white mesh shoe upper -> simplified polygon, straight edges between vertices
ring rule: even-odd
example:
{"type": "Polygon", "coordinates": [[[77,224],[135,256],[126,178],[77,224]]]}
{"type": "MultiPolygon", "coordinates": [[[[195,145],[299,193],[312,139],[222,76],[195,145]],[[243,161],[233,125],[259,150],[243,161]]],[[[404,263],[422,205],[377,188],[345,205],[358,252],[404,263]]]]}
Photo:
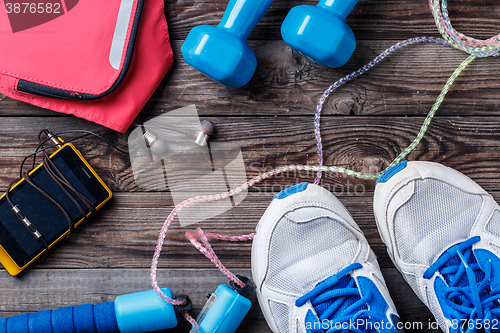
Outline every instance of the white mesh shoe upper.
{"type": "MultiPolygon", "coordinates": [[[[450,300],[452,294],[446,294],[444,287],[442,265],[453,265],[463,262],[445,258],[458,258],[457,252],[458,246],[469,240],[475,240],[470,251],[487,250],[497,257],[500,253],[500,206],[478,185],[470,179],[457,171],[437,163],[425,162],[408,162],[396,172],[388,172],[388,177],[382,176],[376,187],[374,195],[374,212],[380,234],[394,263],[420,299],[429,307],[443,331],[448,333],[453,326],[450,318],[455,318],[449,313],[455,311],[447,305],[443,308],[444,301],[462,303],[465,299],[460,297],[450,300]],[[450,249],[453,257],[448,257],[442,254],[450,249]]],[[[475,289],[467,288],[469,281],[465,276],[453,281],[448,275],[447,281],[459,284],[465,295],[475,289]]],[[[483,274],[477,273],[475,277],[481,282],[483,274]]],[[[472,305],[465,302],[463,308],[476,306],[478,303],[472,305]]],[[[465,274],[458,269],[455,274],[465,274]]],[[[446,274],[454,274],[449,269],[446,274]]],[[[487,300],[488,295],[480,295],[487,300]]]]}
{"type": "Polygon", "coordinates": [[[410,264],[417,264],[429,266],[443,251],[453,245],[469,238],[469,234],[482,206],[482,195],[468,193],[445,182],[434,179],[415,179],[414,184],[414,193],[407,201],[396,210],[394,218],[394,233],[397,247],[401,260],[410,264]]]}
{"type": "Polygon", "coordinates": [[[285,216],[280,219],[272,233],[269,249],[268,271],[266,282],[272,288],[292,294],[301,295],[312,289],[319,281],[338,272],[353,261],[359,249],[359,242],[355,235],[340,222],[330,217],[320,217],[307,222],[298,223],[285,216]]]}
{"type": "Polygon", "coordinates": [[[500,237],[500,211],[496,210],[493,213],[491,218],[486,225],[486,231],[498,237],[500,237]]]}
{"type": "Polygon", "coordinates": [[[295,306],[295,300],[314,289],[322,281],[338,273],[353,263],[361,263],[363,267],[352,272],[352,276],[361,276],[368,277],[380,292],[381,296],[388,304],[388,308],[383,315],[390,319],[391,314],[397,315],[375,257],[362,233],[345,208],[332,194],[319,186],[308,184],[307,190],[294,194],[282,199],[274,199],[259,222],[252,248],[252,273],[258,299],[265,317],[272,331],[284,333],[306,333],[305,318],[308,310],[315,311],[309,300],[304,306],[295,306]]]}
{"type": "Polygon", "coordinates": [[[290,308],[288,304],[284,303],[276,302],[278,301],[269,300],[269,306],[273,317],[276,322],[277,327],[279,328],[279,332],[285,333],[289,333],[289,322],[290,308]]]}

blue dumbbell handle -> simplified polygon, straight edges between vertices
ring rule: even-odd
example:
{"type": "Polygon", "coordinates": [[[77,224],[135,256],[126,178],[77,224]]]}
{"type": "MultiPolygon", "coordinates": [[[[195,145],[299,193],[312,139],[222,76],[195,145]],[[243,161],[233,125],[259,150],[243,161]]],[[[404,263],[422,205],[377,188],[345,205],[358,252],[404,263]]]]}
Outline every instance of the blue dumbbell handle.
{"type": "Polygon", "coordinates": [[[246,39],[250,34],[267,10],[271,4],[273,0],[230,0],[219,26],[230,30],[234,34],[239,35],[246,39]]]}
{"type": "Polygon", "coordinates": [[[349,14],[353,9],[357,3],[359,1],[357,0],[321,0],[318,4],[317,6],[320,7],[324,8],[330,11],[331,11],[342,19],[345,20],[349,14]]]}
{"type": "Polygon", "coordinates": [[[8,318],[0,318],[0,333],[93,333],[120,333],[117,323],[115,313],[114,302],[107,302],[95,305],[87,304],[62,308],[55,310],[49,310],[27,314],[18,315],[8,318]]]}

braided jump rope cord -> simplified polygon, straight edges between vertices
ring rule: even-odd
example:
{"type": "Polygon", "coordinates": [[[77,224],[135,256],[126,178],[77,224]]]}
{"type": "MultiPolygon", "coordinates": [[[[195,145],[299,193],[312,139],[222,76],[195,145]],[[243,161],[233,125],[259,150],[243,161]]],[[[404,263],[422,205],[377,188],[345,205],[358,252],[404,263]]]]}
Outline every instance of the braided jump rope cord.
{"type": "MultiPolygon", "coordinates": [[[[159,236],[152,261],[150,278],[154,290],[163,300],[174,305],[182,305],[184,301],[175,300],[169,297],[162,292],[157,282],[157,265],[168,229],[173,220],[182,209],[192,204],[199,202],[204,202],[221,200],[237,194],[263,180],[280,173],[294,170],[319,172],[321,171],[343,173],[350,176],[365,179],[376,179],[384,172],[374,173],[362,173],[336,166],[325,166],[321,165],[315,166],[290,165],[272,170],[256,177],[232,191],[208,196],[194,197],[186,200],[177,205],[171,212],[165,221],[159,236]]],[[[471,56],[461,64],[455,71],[446,84],[433,107],[427,116],[417,136],[411,144],[393,161],[389,167],[396,164],[406,156],[419,143],[428,127],[432,118],[437,110],[448,90],[456,78],[475,57],[471,56]]],[[[223,239],[228,239],[231,237],[213,234],[208,234],[212,237],[223,239]]],[[[251,240],[251,235],[247,236],[241,236],[251,240]]],[[[225,274],[231,280],[237,283],[237,280],[231,279],[231,277],[225,274]]]]}
{"type": "MultiPolygon", "coordinates": [[[[166,219],[160,232],[152,262],[150,275],[152,286],[155,291],[162,299],[171,304],[176,305],[182,305],[183,301],[173,299],[164,294],[157,282],[157,272],[158,262],[164,242],[166,234],[170,225],[179,212],[186,207],[195,203],[214,201],[224,199],[237,194],[263,180],[284,172],[296,170],[301,171],[311,171],[316,172],[320,170],[334,172],[340,172],[348,174],[351,170],[333,166],[313,166],[291,165],[272,170],[255,177],[244,184],[228,192],[222,193],[214,195],[194,197],[183,201],[174,208],[166,219]]],[[[238,237],[233,240],[243,240],[252,239],[254,234],[238,237]]],[[[213,234],[209,234],[210,236],[221,239],[227,239],[232,237],[213,234]]],[[[236,283],[236,280],[231,280],[236,283]]]]}
{"type": "Polygon", "coordinates": [[[486,40],[481,40],[469,37],[457,31],[452,27],[447,10],[447,0],[442,0],[442,4],[440,4],[439,0],[429,0],[429,6],[431,10],[437,27],[442,36],[454,47],[477,57],[500,56],[500,35],[494,36],[486,40]]]}
{"type": "MultiPolygon", "coordinates": [[[[165,221],[160,233],[155,250],[152,262],[150,275],[152,286],[155,291],[163,300],[174,305],[181,305],[182,301],[172,299],[162,292],[157,281],[157,270],[158,262],[168,229],[173,220],[181,210],[187,206],[197,202],[202,202],[215,201],[232,196],[252,186],[257,183],[278,173],[285,172],[291,170],[306,170],[301,166],[288,166],[269,171],[254,178],[237,188],[231,191],[215,195],[195,197],[186,200],[177,205],[171,212],[165,221]]],[[[212,234],[208,235],[221,239],[226,239],[230,236],[224,236],[212,234]]],[[[251,235],[239,237],[242,241],[246,236],[249,240],[254,237],[251,235]]],[[[314,171],[318,171],[318,169],[314,169],[314,171]]]]}
{"type": "Polygon", "coordinates": [[[246,285],[240,279],[226,268],[218,258],[208,240],[208,237],[224,240],[231,241],[244,241],[252,239],[255,235],[255,233],[249,235],[239,236],[229,236],[214,234],[205,234],[201,228],[197,228],[197,232],[195,233],[187,231],[185,235],[192,244],[214,264],[227,278],[235,283],[242,288],[246,285]],[[202,242],[203,246],[196,238],[197,235],[202,242]]]}
{"type": "Polygon", "coordinates": [[[199,330],[199,326],[195,319],[186,312],[184,312],[183,315],[186,320],[192,325],[192,330],[191,328],[190,333],[197,333],[199,330]]]}
{"type": "MultiPolygon", "coordinates": [[[[498,48],[493,45],[500,39],[500,35],[493,37],[486,41],[475,40],[457,32],[453,29],[449,20],[446,5],[446,0],[443,0],[443,14],[441,15],[438,0],[428,0],[437,26],[446,41],[433,38],[413,38],[398,44],[388,49],[370,63],[359,70],[343,78],[327,89],[323,95],[318,105],[315,120],[315,131],[318,141],[318,150],[320,161],[319,166],[307,166],[293,165],[272,170],[254,178],[233,191],[211,196],[197,197],[186,200],[174,208],[166,220],[160,233],[152,263],[151,272],[151,279],[154,290],[164,300],[175,305],[181,305],[184,301],[178,301],[170,298],[161,291],[157,282],[157,265],[168,227],[180,210],[193,203],[219,200],[236,194],[252,186],[256,183],[280,173],[293,170],[318,171],[317,179],[321,177],[322,171],[343,173],[352,176],[365,179],[377,179],[385,170],[378,173],[368,174],[361,173],[335,166],[323,166],[321,139],[319,128],[319,121],[322,106],[328,96],[338,87],[348,81],[364,73],[391,53],[400,47],[419,42],[434,42],[444,44],[448,44],[471,54],[454,72],[447,82],[427,116],[416,138],[386,169],[398,163],[411,152],[422,139],[434,115],[457,76],[477,57],[494,56],[499,56],[498,48]],[[469,48],[462,46],[465,44],[469,46],[469,48]],[[478,48],[470,48],[476,46],[478,48]]],[[[202,239],[203,243],[209,237],[225,240],[241,240],[252,239],[254,234],[239,237],[225,236],[214,234],[205,234],[202,239]]],[[[192,332],[198,332],[198,325],[194,319],[185,313],[186,318],[193,326],[192,332]]],[[[211,247],[205,245],[205,249],[210,256],[211,247]]],[[[217,256],[213,256],[214,260],[218,260],[217,256]]]]}
{"type": "MultiPolygon", "coordinates": [[[[477,57],[500,56],[500,34],[492,37],[487,40],[480,40],[472,38],[458,32],[452,27],[447,10],[447,0],[442,0],[442,6],[439,0],[429,0],[429,6],[432,12],[437,28],[445,40],[424,37],[422,38],[413,38],[395,45],[385,51],[371,62],[359,70],[348,75],[336,82],[325,91],[317,106],[314,122],[318,153],[318,161],[319,165],[323,165],[323,154],[320,130],[320,117],[323,105],[327,97],[336,89],[348,81],[364,73],[391,53],[400,47],[419,42],[436,42],[449,45],[472,55],[463,62],[453,74],[446,84],[433,107],[429,112],[414,142],[397,157],[384,171],[401,161],[421,140],[432,118],[439,107],[454,80],[467,65],[477,57]]],[[[322,174],[320,170],[316,177],[314,183],[319,184],[322,174]]]]}
{"type": "MultiPolygon", "coordinates": [[[[426,117],[417,135],[410,145],[406,148],[382,171],[377,173],[369,174],[362,173],[349,170],[349,173],[345,172],[347,174],[354,177],[368,179],[377,179],[386,171],[393,166],[400,162],[419,144],[428,128],[432,119],[439,108],[450,88],[456,79],[460,74],[476,57],[471,55],[464,61],[458,67],[449,78],[426,117]]],[[[414,43],[425,41],[430,42],[437,42],[447,45],[445,41],[438,39],[423,38],[415,41],[411,39],[401,43],[396,44],[397,48],[392,47],[383,52],[382,54],[369,64],[361,69],[343,78],[326,90],[318,104],[314,122],[315,128],[315,136],[317,141],[318,157],[318,162],[319,166],[323,166],[323,152],[321,140],[320,123],[320,117],[323,105],[327,97],[336,89],[347,81],[364,73],[374,65],[387,56],[388,52],[390,53],[400,47],[414,43]],[[377,61],[381,56],[382,58],[377,61]]],[[[314,183],[319,184],[322,175],[322,171],[318,171],[314,183]]]]}
{"type": "MultiPolygon", "coordinates": [[[[152,262],[151,271],[151,280],[153,288],[160,297],[171,304],[180,305],[181,302],[170,298],[163,293],[157,283],[157,268],[158,262],[164,242],[166,234],[171,223],[177,214],[184,208],[194,203],[214,201],[227,198],[243,191],[263,180],[283,172],[298,170],[322,172],[320,171],[343,173],[350,176],[365,179],[377,179],[384,171],[376,173],[362,173],[336,166],[325,166],[321,165],[315,166],[311,166],[291,165],[275,169],[258,176],[237,188],[231,191],[215,195],[195,197],[186,200],[177,205],[171,212],[165,221],[160,233],[152,262]]],[[[388,168],[398,163],[416,147],[423,137],[435,113],[439,107],[450,87],[458,76],[467,66],[471,62],[475,59],[475,56],[469,56],[454,72],[447,82],[427,116],[417,136],[413,141],[388,167],[388,168]]],[[[231,280],[237,283],[237,280],[233,279],[234,274],[228,275],[224,266],[220,264],[224,269],[223,273],[231,280]]],[[[231,237],[223,236],[215,234],[210,234],[210,236],[222,239],[227,239],[231,237]]],[[[241,236],[250,239],[254,236],[241,236]]]]}
{"type": "MultiPolygon", "coordinates": [[[[449,43],[443,39],[431,37],[419,37],[417,38],[411,38],[393,45],[387,49],[366,65],[354,72],[345,76],[337,81],[326,90],[321,97],[317,105],[314,120],[314,132],[317,143],[318,157],[318,163],[320,166],[324,164],[323,156],[323,152],[320,125],[320,119],[323,106],[330,94],[338,88],[349,81],[363,74],[380,62],[393,52],[405,46],[411,45],[416,43],[427,42],[439,43],[440,44],[449,45],[449,43]]],[[[314,182],[315,184],[319,184],[322,175],[322,171],[319,171],[314,182]]]]}

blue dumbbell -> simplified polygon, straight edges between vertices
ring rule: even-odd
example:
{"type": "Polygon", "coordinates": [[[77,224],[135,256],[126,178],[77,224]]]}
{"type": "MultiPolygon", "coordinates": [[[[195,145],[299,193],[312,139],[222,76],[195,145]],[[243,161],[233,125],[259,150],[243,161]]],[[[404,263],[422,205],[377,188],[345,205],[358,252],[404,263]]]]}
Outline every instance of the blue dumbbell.
{"type": "Polygon", "coordinates": [[[292,8],[283,22],[281,29],[281,33],[284,41],[294,50],[307,58],[321,65],[332,68],[343,66],[348,61],[355,49],[356,45],[355,37],[352,31],[345,21],[348,15],[359,0],[321,0],[316,6],[302,5],[292,8]]]}
{"type": "MultiPolygon", "coordinates": [[[[49,310],[28,314],[17,315],[9,318],[0,318],[0,333],[106,333],[142,333],[172,328],[177,325],[177,319],[174,307],[158,297],[154,290],[118,296],[114,302],[108,302],[95,305],[91,304],[79,305],[75,307],[67,307],[54,310],[49,310]]],[[[168,296],[172,296],[170,289],[166,288],[161,290],[168,296]]]]}
{"type": "Polygon", "coordinates": [[[257,60],[252,50],[247,43],[247,38],[274,0],[230,0],[220,24],[216,26],[203,25],[194,27],[188,35],[182,46],[181,50],[184,58],[187,63],[211,78],[229,87],[235,88],[243,86],[250,80],[254,73],[257,65],[257,60]]]}

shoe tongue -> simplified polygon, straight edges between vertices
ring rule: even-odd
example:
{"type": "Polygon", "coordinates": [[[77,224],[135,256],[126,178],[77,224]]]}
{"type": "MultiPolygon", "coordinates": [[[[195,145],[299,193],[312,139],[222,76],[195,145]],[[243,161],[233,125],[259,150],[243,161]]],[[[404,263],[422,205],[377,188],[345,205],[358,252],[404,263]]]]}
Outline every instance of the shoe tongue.
{"type": "MultiPolygon", "coordinates": [[[[357,301],[361,299],[360,294],[355,296],[346,296],[344,301],[337,311],[333,315],[330,319],[335,320],[335,317],[357,301]]],[[[337,301],[337,299],[333,299],[313,306],[318,316],[319,317],[333,305],[333,303],[337,301]]],[[[344,275],[335,286],[324,291],[323,293],[327,293],[329,291],[348,287],[349,283],[353,278],[349,275],[344,275]]],[[[368,309],[366,305],[365,305],[356,310],[368,309]]],[[[357,288],[357,285],[355,283],[354,288],[357,288]]]]}

